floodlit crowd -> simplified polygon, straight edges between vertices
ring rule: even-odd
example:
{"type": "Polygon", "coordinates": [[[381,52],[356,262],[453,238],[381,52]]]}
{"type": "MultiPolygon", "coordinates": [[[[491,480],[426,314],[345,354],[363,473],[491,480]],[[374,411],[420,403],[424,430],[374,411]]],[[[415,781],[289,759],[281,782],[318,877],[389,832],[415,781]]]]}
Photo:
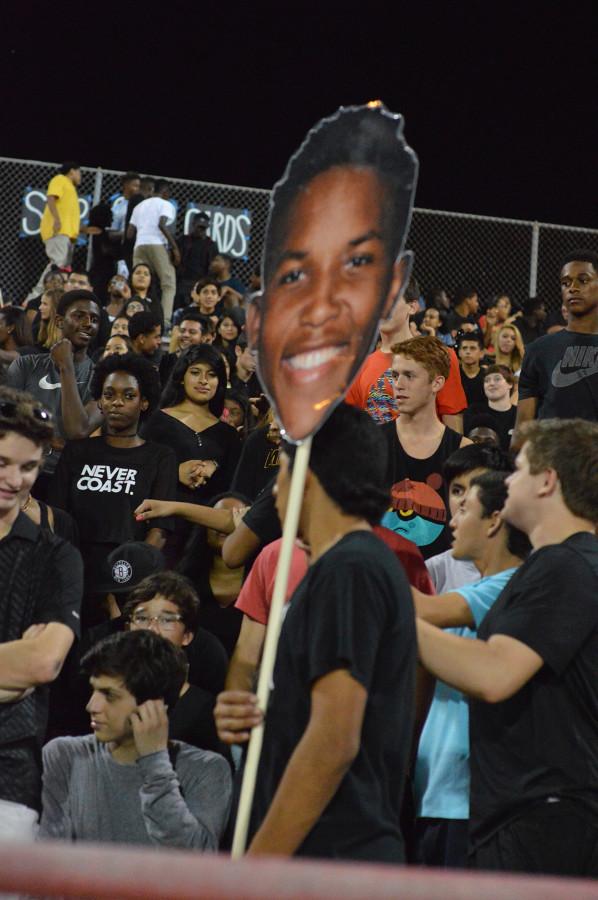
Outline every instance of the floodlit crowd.
{"type": "MultiPolygon", "coordinates": [[[[296,541],[249,832],[248,853],[598,876],[598,254],[582,249],[554,263],[563,307],[549,310],[541,298],[515,298],[508,289],[483,297],[475,285],[433,290],[417,267],[379,324],[377,340],[340,404],[314,436],[296,541]]],[[[197,212],[188,235],[177,237],[169,183],[126,172],[117,202],[98,204],[81,226],[77,194],[81,168],[71,160],[50,180],[40,232],[48,262],[30,293],[0,307],[0,836],[143,844],[215,851],[230,848],[247,741],[262,717],[255,694],[296,450],[284,437],[256,369],[257,354],[245,318],[269,287],[257,269],[246,284],[210,236],[210,214],[197,212]],[[73,267],[73,244],[83,229],[93,243],[91,270],[73,267]]]]}

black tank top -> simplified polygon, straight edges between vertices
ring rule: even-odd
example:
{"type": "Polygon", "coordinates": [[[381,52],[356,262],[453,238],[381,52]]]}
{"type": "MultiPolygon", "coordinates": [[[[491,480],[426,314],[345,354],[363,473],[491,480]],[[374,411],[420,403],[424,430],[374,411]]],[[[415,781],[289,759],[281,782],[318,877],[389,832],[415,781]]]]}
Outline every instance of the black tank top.
{"type": "Polygon", "coordinates": [[[382,519],[382,524],[418,545],[425,559],[450,548],[451,534],[448,525],[450,518],[446,486],[442,474],[443,463],[459,447],[463,436],[447,427],[434,454],[426,459],[416,459],[406,453],[397,436],[396,425],[394,421],[381,426],[387,442],[388,458],[386,481],[390,495],[389,509],[382,519]]]}

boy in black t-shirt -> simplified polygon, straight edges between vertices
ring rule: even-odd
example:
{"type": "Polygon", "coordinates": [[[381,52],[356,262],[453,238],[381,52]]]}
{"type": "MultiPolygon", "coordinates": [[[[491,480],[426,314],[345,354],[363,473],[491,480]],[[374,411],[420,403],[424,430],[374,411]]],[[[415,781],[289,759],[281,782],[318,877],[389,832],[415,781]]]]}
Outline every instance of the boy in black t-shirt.
{"type": "Polygon", "coordinates": [[[464,431],[468,434],[473,427],[472,422],[481,415],[489,417],[493,422],[493,430],[498,434],[501,449],[508,450],[515,425],[517,410],[517,406],[512,404],[512,397],[515,385],[515,381],[512,371],[505,365],[494,365],[487,368],[483,376],[484,401],[470,406],[466,411],[464,417],[464,431]]]}
{"type": "Polygon", "coordinates": [[[565,257],[560,276],[562,300],[567,312],[567,326],[564,330],[538,338],[526,348],[519,383],[519,400],[517,416],[517,426],[534,418],[566,418],[577,417],[598,422],[598,252],[587,250],[577,250],[565,257]]]}
{"type": "MultiPolygon", "coordinates": [[[[150,495],[167,501],[175,496],[177,473],[176,459],[171,449],[138,437],[140,417],[157,406],[160,390],[158,373],[149,361],[133,354],[107,356],[96,368],[90,389],[104,415],[104,433],[99,437],[70,442],[65,448],[50,487],[52,504],[71,513],[79,528],[82,555],[85,563],[86,595],[94,591],[101,564],[111,549],[127,541],[144,540],[161,550],[165,542],[166,532],[173,529],[169,519],[158,519],[150,525],[134,518],[134,511],[141,501],[150,495]]],[[[93,612],[86,605],[85,614],[93,612]]]]}
{"type": "Polygon", "coordinates": [[[485,402],[484,387],[484,380],[485,368],[479,364],[484,355],[484,340],[480,331],[475,332],[457,332],[457,352],[459,359],[462,385],[466,395],[468,405],[485,402]]]}
{"type": "MultiPolygon", "coordinates": [[[[404,852],[399,815],[409,757],[414,710],[415,644],[412,602],[406,576],[392,552],[371,532],[387,502],[384,486],[385,450],[381,432],[365,412],[341,404],[314,437],[298,530],[311,549],[311,567],[291,599],[281,634],[254,803],[249,855],[272,854],[403,862],[404,852]]],[[[262,720],[254,695],[240,690],[221,693],[215,711],[220,737],[230,742],[248,740],[250,729],[262,720]]],[[[288,500],[291,463],[290,448],[281,454],[276,500],[279,516],[283,520],[288,500]]]]}
{"type": "Polygon", "coordinates": [[[462,639],[417,620],[420,660],[435,676],[470,695],[471,781],[470,851],[477,868],[583,876],[598,875],[598,543],[595,533],[598,516],[598,424],[577,420],[546,420],[526,424],[522,429],[523,446],[517,458],[516,471],[508,478],[509,494],[502,514],[509,523],[527,533],[535,551],[518,570],[478,628],[478,640],[462,639]]]}

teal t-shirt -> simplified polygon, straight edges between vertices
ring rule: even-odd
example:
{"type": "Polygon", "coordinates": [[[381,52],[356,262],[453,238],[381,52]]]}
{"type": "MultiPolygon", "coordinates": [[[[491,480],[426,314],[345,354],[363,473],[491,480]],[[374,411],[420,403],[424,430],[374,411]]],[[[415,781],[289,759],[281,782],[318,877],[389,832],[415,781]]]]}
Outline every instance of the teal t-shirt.
{"type": "MultiPolygon", "coordinates": [[[[438,680],[433,699],[419,743],[414,780],[414,791],[417,817],[456,819],[469,819],[469,719],[467,699],[462,693],[438,680]]],[[[517,568],[511,568],[504,571],[452,590],[463,596],[468,605],[477,628],[517,568]]],[[[476,638],[476,632],[464,627],[445,629],[450,633],[469,638],[476,638]]]]}

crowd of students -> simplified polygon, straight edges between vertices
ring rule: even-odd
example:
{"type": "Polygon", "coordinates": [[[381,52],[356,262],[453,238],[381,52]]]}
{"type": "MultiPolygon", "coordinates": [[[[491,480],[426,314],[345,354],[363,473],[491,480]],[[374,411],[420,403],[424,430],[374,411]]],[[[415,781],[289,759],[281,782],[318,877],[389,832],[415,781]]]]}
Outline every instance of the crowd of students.
{"type": "MultiPolygon", "coordinates": [[[[444,290],[425,301],[413,277],[380,327],[378,344],[354,379],[345,400],[315,437],[288,589],[290,603],[279,650],[252,819],[250,851],[462,867],[471,862],[477,867],[597,875],[598,569],[598,256],[579,250],[561,263],[562,319],[549,323],[541,301],[529,301],[518,311],[505,293],[481,306],[475,289],[462,289],[447,308],[444,290]]],[[[63,259],[49,266],[34,297],[0,309],[0,565],[4,575],[0,598],[0,833],[33,837],[40,817],[40,836],[211,849],[228,846],[243,755],[236,751],[262,717],[253,692],[267,623],[293,456],[270,410],[245,333],[245,308],[254,301],[215,249],[189,241],[171,248],[188,265],[178,283],[168,277],[168,185],[157,185],[159,244],[136,243],[135,228],[149,241],[149,212],[134,204],[110,260],[130,262],[128,271],[74,272],[63,259]],[[208,269],[199,279],[188,275],[199,262],[208,269]]],[[[204,243],[210,219],[200,213],[194,233],[204,243]]]]}

